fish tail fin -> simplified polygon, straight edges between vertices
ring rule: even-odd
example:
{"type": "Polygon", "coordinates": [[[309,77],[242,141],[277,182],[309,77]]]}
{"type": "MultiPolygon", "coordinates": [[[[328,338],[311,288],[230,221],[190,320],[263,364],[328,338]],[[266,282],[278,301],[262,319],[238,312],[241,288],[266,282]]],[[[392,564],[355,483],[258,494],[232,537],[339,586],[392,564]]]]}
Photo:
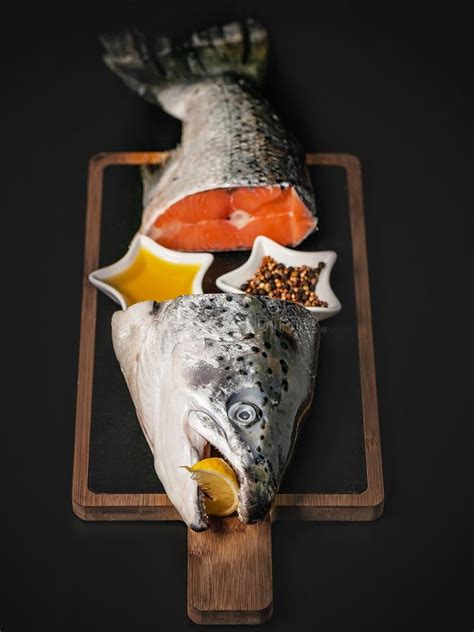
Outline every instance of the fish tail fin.
{"type": "Polygon", "coordinates": [[[190,38],[181,43],[173,43],[168,37],[157,37],[150,41],[139,31],[127,31],[115,34],[100,35],[100,39],[105,49],[103,59],[106,65],[123,80],[128,87],[150,102],[163,104],[160,95],[173,86],[186,85],[210,77],[231,73],[246,77],[256,83],[261,83],[265,70],[268,47],[266,30],[259,24],[251,20],[243,22],[233,22],[220,26],[215,26],[192,34],[190,38]]]}

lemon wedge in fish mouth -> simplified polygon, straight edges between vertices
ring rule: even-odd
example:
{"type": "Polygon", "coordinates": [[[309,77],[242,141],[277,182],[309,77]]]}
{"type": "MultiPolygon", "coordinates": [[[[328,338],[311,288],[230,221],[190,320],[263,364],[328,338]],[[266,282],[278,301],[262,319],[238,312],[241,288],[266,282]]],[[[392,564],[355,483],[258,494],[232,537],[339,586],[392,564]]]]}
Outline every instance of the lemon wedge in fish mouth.
{"type": "Polygon", "coordinates": [[[239,484],[235,473],[224,459],[216,457],[212,457],[201,460],[190,467],[182,466],[191,473],[193,479],[197,482],[204,495],[204,507],[207,514],[221,517],[230,515],[238,508],[238,500],[239,484]]]}

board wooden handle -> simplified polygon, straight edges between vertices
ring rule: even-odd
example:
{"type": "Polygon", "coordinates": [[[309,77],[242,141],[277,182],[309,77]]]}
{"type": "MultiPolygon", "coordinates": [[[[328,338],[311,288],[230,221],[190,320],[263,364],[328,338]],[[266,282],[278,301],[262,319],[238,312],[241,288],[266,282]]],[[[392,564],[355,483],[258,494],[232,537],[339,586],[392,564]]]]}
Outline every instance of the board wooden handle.
{"type": "Polygon", "coordinates": [[[187,603],[188,615],[196,624],[259,624],[268,620],[272,613],[272,569],[271,546],[271,524],[269,520],[257,525],[244,525],[236,516],[227,518],[211,518],[210,528],[206,531],[197,533],[188,528],[188,580],[187,603]]]}

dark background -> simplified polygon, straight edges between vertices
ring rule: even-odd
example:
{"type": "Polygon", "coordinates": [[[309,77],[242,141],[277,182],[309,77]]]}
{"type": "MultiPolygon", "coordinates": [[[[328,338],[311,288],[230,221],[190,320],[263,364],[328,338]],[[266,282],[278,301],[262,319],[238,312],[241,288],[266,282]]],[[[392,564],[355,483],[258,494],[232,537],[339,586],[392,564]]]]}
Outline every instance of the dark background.
{"type": "Polygon", "coordinates": [[[186,614],[186,529],[179,523],[108,524],[80,522],[71,512],[70,499],[87,161],[97,151],[167,149],[179,139],[179,124],[126,90],[102,65],[96,33],[135,24],[177,36],[218,21],[251,15],[264,21],[270,32],[272,48],[266,92],[308,150],[352,152],[361,158],[364,170],[365,201],[387,508],[379,521],[369,524],[276,523],[273,528],[274,616],[264,629],[340,631],[471,630],[467,604],[468,427],[471,423],[469,396],[468,263],[471,240],[465,217],[472,200],[469,40],[467,17],[455,3],[446,4],[442,12],[413,3],[289,2],[143,2],[27,6],[13,2],[2,16],[1,58],[1,254],[2,260],[1,561],[0,631],[12,631],[194,629],[186,614]]]}

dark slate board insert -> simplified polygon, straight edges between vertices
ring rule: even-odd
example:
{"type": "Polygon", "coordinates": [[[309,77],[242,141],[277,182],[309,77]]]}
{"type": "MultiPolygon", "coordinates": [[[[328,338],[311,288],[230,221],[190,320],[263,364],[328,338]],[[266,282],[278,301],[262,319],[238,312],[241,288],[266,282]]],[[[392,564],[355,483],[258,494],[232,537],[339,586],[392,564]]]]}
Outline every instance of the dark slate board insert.
{"type": "MultiPolygon", "coordinates": [[[[332,285],[343,306],[340,314],[322,322],[322,336],[318,378],[314,402],[304,422],[293,459],[288,468],[280,491],[287,493],[360,493],[367,488],[363,434],[363,426],[350,229],[345,171],[337,167],[316,166],[310,168],[317,196],[320,231],[308,239],[299,248],[306,250],[335,250],[339,255],[332,274],[332,285]]],[[[92,410],[89,473],[89,488],[96,493],[158,493],[164,490],[154,471],[152,456],[139,426],[130,397],[112,348],[110,326],[111,316],[118,306],[98,291],[95,357],[92,410]]],[[[101,236],[100,266],[108,265],[123,256],[139,224],[141,212],[141,186],[138,167],[115,166],[105,170],[101,236]]],[[[205,279],[203,291],[216,291],[214,281],[217,276],[242,263],[249,253],[215,254],[215,260],[205,279]]]]}

